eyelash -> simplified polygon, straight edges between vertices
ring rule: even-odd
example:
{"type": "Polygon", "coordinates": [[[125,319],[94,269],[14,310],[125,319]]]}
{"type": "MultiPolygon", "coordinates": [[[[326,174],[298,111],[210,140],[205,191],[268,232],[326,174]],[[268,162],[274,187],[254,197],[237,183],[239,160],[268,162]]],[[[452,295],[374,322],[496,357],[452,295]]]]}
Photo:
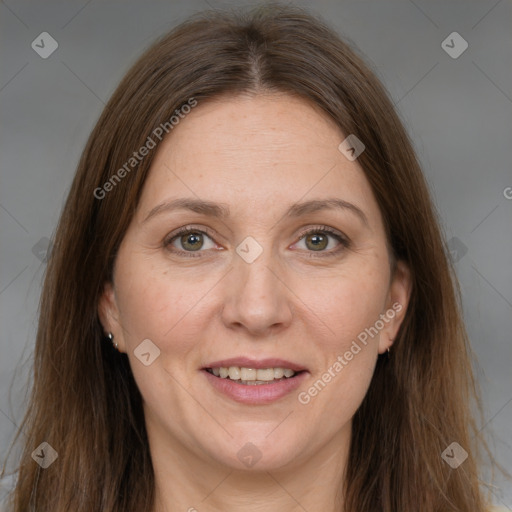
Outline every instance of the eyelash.
{"type": "MultiPolygon", "coordinates": [[[[311,255],[307,257],[330,257],[337,256],[339,252],[350,247],[350,241],[340,233],[327,226],[317,226],[312,228],[310,228],[300,233],[298,241],[299,241],[306,237],[307,235],[320,233],[329,235],[336,239],[340,244],[338,247],[327,252],[306,251],[311,255]]],[[[213,240],[214,236],[212,232],[208,228],[199,229],[192,226],[185,226],[169,236],[164,241],[164,247],[168,249],[171,253],[186,257],[204,257],[199,254],[196,254],[192,251],[184,251],[172,249],[170,248],[173,241],[184,234],[193,233],[205,234],[213,240]]],[[[200,253],[206,251],[194,251],[200,253]]]]}

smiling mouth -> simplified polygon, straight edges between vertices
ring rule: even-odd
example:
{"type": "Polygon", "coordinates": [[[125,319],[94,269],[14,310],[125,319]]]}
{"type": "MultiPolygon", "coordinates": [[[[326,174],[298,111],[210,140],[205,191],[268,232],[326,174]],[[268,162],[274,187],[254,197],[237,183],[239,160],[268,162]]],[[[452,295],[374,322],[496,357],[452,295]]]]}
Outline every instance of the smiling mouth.
{"type": "Polygon", "coordinates": [[[259,369],[234,366],[224,367],[205,368],[205,371],[221,379],[231,380],[239,384],[251,386],[258,385],[272,384],[277,382],[292,379],[305,371],[295,371],[291,369],[278,367],[272,368],[259,369]]]}

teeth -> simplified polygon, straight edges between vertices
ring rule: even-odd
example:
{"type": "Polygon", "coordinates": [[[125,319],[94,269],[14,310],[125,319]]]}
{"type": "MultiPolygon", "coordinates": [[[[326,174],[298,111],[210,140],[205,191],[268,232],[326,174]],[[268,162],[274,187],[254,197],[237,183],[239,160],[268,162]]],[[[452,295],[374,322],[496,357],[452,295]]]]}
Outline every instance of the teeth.
{"type": "Polygon", "coordinates": [[[274,368],[274,378],[277,379],[282,378],[284,375],[284,369],[282,368],[274,368]]]}
{"type": "Polygon", "coordinates": [[[232,380],[238,380],[244,383],[262,383],[285,378],[289,378],[295,375],[296,371],[285,368],[277,368],[257,369],[233,366],[229,367],[221,367],[208,369],[216,376],[222,378],[228,378],[232,380]]]}
{"type": "Polygon", "coordinates": [[[229,378],[232,380],[240,380],[241,378],[241,372],[239,368],[237,367],[231,366],[233,367],[229,367],[228,374],[229,378]]]}
{"type": "Polygon", "coordinates": [[[244,368],[240,368],[241,378],[241,380],[247,381],[250,380],[257,380],[257,370],[255,369],[244,368]]]}
{"type": "MultiPolygon", "coordinates": [[[[269,368],[271,369],[258,369],[256,372],[256,380],[265,381],[270,381],[274,380],[274,373],[275,373],[273,368],[269,368]]],[[[251,379],[247,379],[245,380],[249,380],[251,379]]]]}

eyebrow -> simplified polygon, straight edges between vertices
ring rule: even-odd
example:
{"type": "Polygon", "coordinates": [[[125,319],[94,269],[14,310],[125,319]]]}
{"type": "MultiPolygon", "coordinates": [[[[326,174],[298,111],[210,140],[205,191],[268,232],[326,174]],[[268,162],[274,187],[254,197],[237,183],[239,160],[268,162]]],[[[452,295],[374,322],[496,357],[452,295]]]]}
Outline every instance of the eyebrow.
{"type": "MultiPolygon", "coordinates": [[[[163,202],[151,210],[143,221],[145,223],[154,217],[160,214],[181,209],[189,210],[196,213],[217,218],[225,219],[230,216],[230,211],[229,206],[223,203],[217,203],[210,201],[193,198],[179,198],[163,202]]],[[[339,210],[352,212],[367,226],[369,226],[368,220],[365,214],[360,208],[353,204],[338,198],[327,198],[323,199],[316,199],[292,204],[285,213],[284,216],[291,218],[296,218],[304,215],[326,210],[339,210]]]]}

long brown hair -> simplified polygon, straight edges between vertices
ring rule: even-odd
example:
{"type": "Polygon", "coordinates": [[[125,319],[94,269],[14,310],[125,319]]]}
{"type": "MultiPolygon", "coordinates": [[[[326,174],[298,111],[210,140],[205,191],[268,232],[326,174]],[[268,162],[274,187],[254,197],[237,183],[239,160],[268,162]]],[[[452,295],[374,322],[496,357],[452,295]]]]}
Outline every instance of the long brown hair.
{"type": "Polygon", "coordinates": [[[15,512],[120,511],[151,511],[154,499],[154,478],[140,396],[126,356],[118,354],[105,339],[97,314],[98,299],[106,282],[110,281],[116,252],[131,220],[154,155],[152,151],[114,183],[103,199],[97,193],[146,141],[156,129],[192,98],[199,103],[223,94],[269,91],[288,92],[312,102],[333,118],[344,135],[355,134],[367,147],[358,158],[379,204],[394,257],[407,263],[413,276],[410,303],[390,358],[379,358],[371,386],[354,418],[346,481],[339,483],[345,494],[345,512],[460,511],[483,512],[484,506],[478,479],[477,429],[470,413],[471,398],[477,398],[466,333],[461,319],[460,295],[427,186],[410,141],[386,91],[355,49],[319,20],[298,9],[272,3],[247,13],[210,12],[195,16],[162,37],[138,59],[113,94],[86,144],[57,229],[42,292],[31,398],[22,428],[25,443],[14,496],[15,512]],[[32,451],[44,440],[58,451],[58,461],[43,470],[31,458],[32,451]],[[470,456],[458,469],[452,469],[441,457],[442,451],[455,440],[470,456]]]}

